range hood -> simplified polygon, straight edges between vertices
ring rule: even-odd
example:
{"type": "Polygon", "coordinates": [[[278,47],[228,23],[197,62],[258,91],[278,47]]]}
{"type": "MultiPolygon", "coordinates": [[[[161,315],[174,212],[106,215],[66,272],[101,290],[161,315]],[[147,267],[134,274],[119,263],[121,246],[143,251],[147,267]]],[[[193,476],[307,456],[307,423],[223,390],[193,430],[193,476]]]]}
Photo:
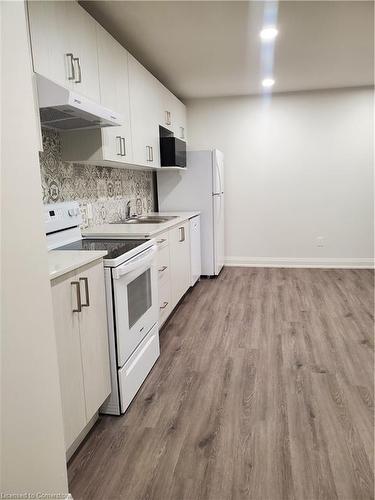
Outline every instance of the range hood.
{"type": "Polygon", "coordinates": [[[41,126],[44,128],[63,130],[90,129],[122,125],[123,121],[122,115],[106,108],[40,75],[36,73],[37,86],[40,112],[41,126]]]}

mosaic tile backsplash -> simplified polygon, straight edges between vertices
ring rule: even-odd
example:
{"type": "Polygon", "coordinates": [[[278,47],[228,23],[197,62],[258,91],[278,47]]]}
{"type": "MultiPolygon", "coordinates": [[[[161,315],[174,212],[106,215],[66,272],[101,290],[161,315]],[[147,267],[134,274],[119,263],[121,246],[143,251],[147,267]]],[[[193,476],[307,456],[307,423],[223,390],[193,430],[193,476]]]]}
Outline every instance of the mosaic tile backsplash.
{"type": "Polygon", "coordinates": [[[41,177],[44,203],[50,203],[75,200],[79,202],[84,222],[83,227],[116,221],[125,217],[126,203],[131,200],[131,214],[142,214],[152,211],[154,207],[152,179],[152,172],[77,164],[62,161],[60,134],[56,132],[43,130],[43,150],[40,154],[41,177]],[[89,203],[92,208],[92,219],[87,218],[89,203]]]}

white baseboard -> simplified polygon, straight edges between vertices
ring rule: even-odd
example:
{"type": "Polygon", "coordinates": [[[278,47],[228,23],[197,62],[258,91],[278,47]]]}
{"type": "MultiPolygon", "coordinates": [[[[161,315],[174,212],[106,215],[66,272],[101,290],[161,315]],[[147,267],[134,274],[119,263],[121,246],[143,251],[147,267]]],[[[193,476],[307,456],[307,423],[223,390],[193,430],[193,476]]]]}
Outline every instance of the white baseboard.
{"type": "Polygon", "coordinates": [[[329,268],[370,269],[374,269],[374,259],[367,258],[286,258],[254,257],[225,257],[225,266],[248,267],[276,267],[299,268],[329,268]]]}

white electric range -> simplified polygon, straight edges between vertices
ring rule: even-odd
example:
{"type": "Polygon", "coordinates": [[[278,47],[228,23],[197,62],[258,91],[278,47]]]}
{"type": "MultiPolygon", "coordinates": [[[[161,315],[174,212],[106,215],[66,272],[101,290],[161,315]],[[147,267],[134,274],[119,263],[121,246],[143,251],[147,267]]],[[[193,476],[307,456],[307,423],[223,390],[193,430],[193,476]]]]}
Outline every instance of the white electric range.
{"type": "Polygon", "coordinates": [[[104,268],[107,310],[107,317],[110,353],[112,393],[101,409],[102,413],[118,415],[124,413],[159,356],[158,307],[158,293],[156,263],[155,264],[156,249],[155,240],[88,238],[83,238],[80,229],[82,218],[77,201],[44,205],[44,216],[48,250],[105,250],[109,253],[104,258],[104,268]]]}

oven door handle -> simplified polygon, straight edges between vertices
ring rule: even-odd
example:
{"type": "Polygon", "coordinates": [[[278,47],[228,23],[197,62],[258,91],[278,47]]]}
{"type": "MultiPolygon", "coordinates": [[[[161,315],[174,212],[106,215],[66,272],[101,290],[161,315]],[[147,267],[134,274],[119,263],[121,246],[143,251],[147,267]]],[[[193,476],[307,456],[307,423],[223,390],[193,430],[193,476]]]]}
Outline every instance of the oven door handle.
{"type": "Polygon", "coordinates": [[[151,247],[151,248],[145,251],[140,255],[132,259],[124,264],[119,266],[112,271],[112,275],[114,279],[119,279],[123,276],[146,264],[151,261],[157,250],[156,244],[151,247]]]}

